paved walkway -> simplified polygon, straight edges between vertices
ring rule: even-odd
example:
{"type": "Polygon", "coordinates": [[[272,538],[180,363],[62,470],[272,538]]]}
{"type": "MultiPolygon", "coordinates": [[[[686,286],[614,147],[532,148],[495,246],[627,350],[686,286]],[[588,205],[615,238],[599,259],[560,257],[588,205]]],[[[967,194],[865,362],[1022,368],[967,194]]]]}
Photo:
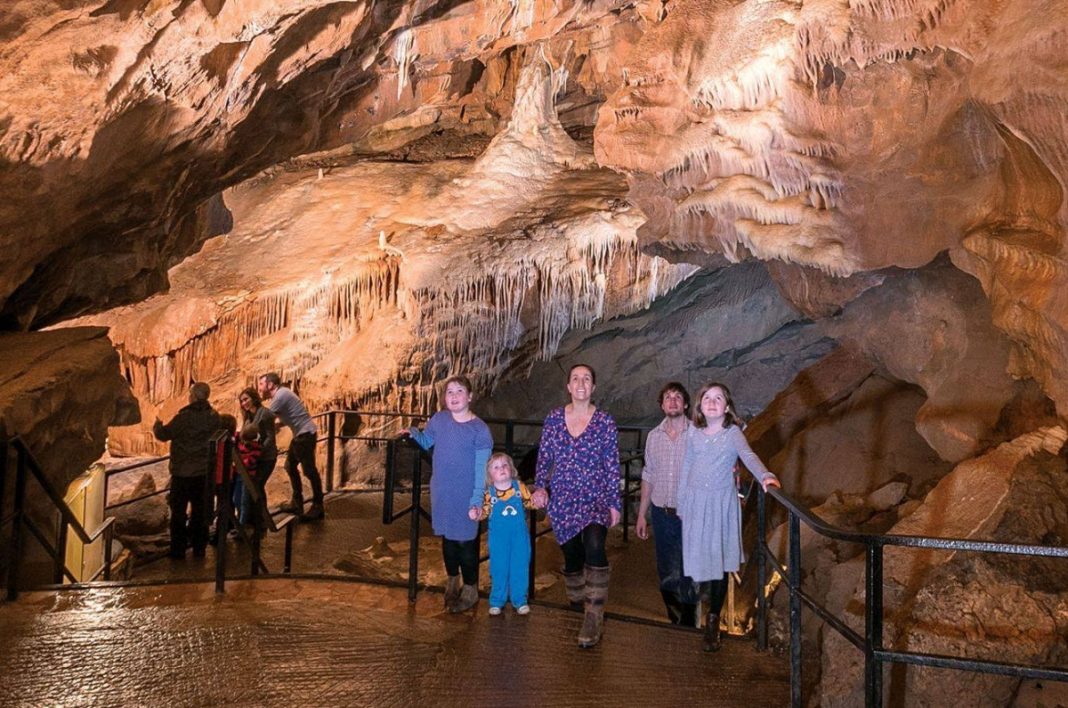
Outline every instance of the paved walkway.
{"type": "MultiPolygon", "coordinates": [[[[344,574],[407,582],[410,517],[405,517],[389,525],[381,524],[382,493],[340,493],[327,499],[327,519],[321,523],[297,525],[294,538],[293,572],[311,574],[344,574]]],[[[662,601],[658,589],[653,542],[638,540],[632,531],[629,542],[623,542],[621,527],[615,527],[609,534],[607,550],[613,569],[610,609],[615,612],[651,620],[665,620],[662,601]]],[[[195,559],[189,554],[185,560],[177,561],[165,558],[135,569],[133,580],[213,579],[215,572],[214,549],[209,548],[207,558],[195,559]]],[[[559,548],[550,532],[537,541],[537,600],[565,604],[562,579],[556,571],[563,564],[559,548]]],[[[431,586],[443,587],[445,582],[439,539],[430,535],[430,523],[424,519],[421,523],[422,536],[419,572],[420,581],[431,586]]],[[[250,557],[246,545],[229,541],[228,546],[228,576],[249,575],[250,557]]],[[[283,534],[269,534],[264,544],[263,557],[271,573],[282,571],[283,534]]],[[[481,574],[481,588],[488,593],[490,580],[484,563],[481,574]]],[[[396,496],[396,509],[405,508],[411,500],[398,492],[396,496]]]]}
{"type": "Polygon", "coordinates": [[[529,616],[488,617],[484,600],[474,611],[458,616],[443,613],[439,594],[423,593],[415,605],[408,605],[405,590],[356,582],[284,579],[231,582],[221,597],[206,583],[28,593],[13,604],[0,605],[0,703],[4,706],[517,706],[703,705],[761,707],[788,704],[788,667],[783,659],[756,652],[752,642],[732,639],[717,655],[701,655],[696,632],[610,620],[601,646],[583,651],[573,645],[580,619],[579,614],[537,606],[529,616]]]}

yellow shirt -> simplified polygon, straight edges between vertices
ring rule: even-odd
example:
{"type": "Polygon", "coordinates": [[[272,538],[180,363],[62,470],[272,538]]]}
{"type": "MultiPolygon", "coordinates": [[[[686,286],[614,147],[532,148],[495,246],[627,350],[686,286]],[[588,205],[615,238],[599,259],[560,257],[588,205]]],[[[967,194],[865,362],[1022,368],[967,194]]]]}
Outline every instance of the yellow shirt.
{"type": "MultiPolygon", "coordinates": [[[[516,491],[511,484],[506,490],[499,490],[491,484],[484,495],[483,514],[483,519],[488,518],[491,506],[491,494],[495,494],[498,500],[505,501],[511,499],[516,491]]],[[[523,482],[517,480],[519,491],[524,508],[529,510],[534,508],[531,500],[531,494],[523,482]]]]}

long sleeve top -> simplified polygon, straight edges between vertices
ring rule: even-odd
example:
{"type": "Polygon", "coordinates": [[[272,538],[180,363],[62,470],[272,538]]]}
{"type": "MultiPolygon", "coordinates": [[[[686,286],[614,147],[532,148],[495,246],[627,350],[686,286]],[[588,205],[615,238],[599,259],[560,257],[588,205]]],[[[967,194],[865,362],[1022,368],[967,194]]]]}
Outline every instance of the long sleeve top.
{"type": "Polygon", "coordinates": [[[425,450],[433,449],[433,473],[430,481],[432,521],[435,533],[452,540],[463,541],[473,539],[477,533],[477,522],[470,521],[467,514],[472,507],[481,507],[484,498],[486,466],[492,451],[492,435],[487,425],[477,417],[461,423],[456,421],[449,411],[439,411],[429,420],[424,430],[413,428],[409,430],[412,439],[425,450]]]}
{"type": "Polygon", "coordinates": [[[712,435],[706,435],[703,428],[689,427],[686,433],[686,452],[679,479],[678,492],[679,496],[692,491],[717,491],[729,488],[734,494],[735,488],[734,470],[736,462],[740,459],[755,478],[762,483],[767,479],[775,477],[751,449],[741,429],[735,424],[712,435]]]}
{"type": "Polygon", "coordinates": [[[600,410],[596,410],[586,429],[575,439],[567,429],[563,407],[553,410],[544,421],[539,447],[535,481],[535,487],[551,490],[548,511],[554,532],[559,543],[565,543],[591,523],[610,525],[610,509],[621,510],[620,475],[617,427],[612,416],[600,410]]]}

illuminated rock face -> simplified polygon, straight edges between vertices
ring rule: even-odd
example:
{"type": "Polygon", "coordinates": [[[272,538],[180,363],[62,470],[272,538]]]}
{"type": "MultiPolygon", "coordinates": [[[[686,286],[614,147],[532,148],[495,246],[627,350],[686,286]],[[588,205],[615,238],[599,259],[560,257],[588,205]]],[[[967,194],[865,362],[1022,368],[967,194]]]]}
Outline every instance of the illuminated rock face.
{"type": "Polygon", "coordinates": [[[917,267],[948,248],[958,266],[978,277],[994,307],[994,322],[1013,339],[1012,374],[1039,379],[1063,415],[1068,407],[1062,372],[1068,364],[1064,298],[1066,205],[1063,188],[1068,172],[1068,85],[1058,78],[1068,47],[1062,28],[1068,15],[1066,2],[998,4],[979,2],[726,2],[681,0],[662,23],[645,32],[628,62],[625,85],[601,107],[595,144],[598,161],[628,174],[631,200],[650,218],[639,232],[641,243],[723,253],[732,261],[748,257],[788,260],[841,276],[891,266],[917,267]]]}
{"type": "MultiPolygon", "coordinates": [[[[451,372],[474,372],[481,391],[557,355],[582,356],[582,346],[560,348],[566,334],[646,307],[701,265],[713,269],[754,256],[764,261],[787,301],[837,339],[847,339],[893,376],[920,385],[928,396],[917,427],[943,458],[956,461],[978,452],[1008,397],[1008,377],[1035,378],[1063,412],[1068,404],[1064,273],[1066,90],[1057,70],[1068,51],[1057,20],[1067,17],[1064,1],[994,6],[975,0],[859,3],[715,2],[476,2],[426,5],[304,2],[285,8],[265,2],[113,2],[65,9],[18,1],[9,12],[0,62],[0,181],[9,197],[0,208],[0,230],[21,248],[0,250],[0,317],[6,327],[33,327],[130,302],[90,321],[109,324],[146,418],[173,413],[190,378],[208,378],[223,404],[258,371],[280,369],[316,407],[343,403],[425,410],[434,404],[432,384],[451,372]],[[884,286],[887,267],[919,268],[947,249],[956,267],[977,277],[993,310],[971,298],[960,307],[930,278],[907,296],[972,332],[947,343],[932,367],[898,346],[911,328],[938,324],[905,319],[893,334],[870,332],[868,306],[900,304],[884,286]],[[955,368],[949,354],[970,358],[987,339],[980,365],[955,368]],[[965,392],[977,375],[987,384],[976,411],[965,392]],[[981,327],[985,316],[1010,337],[1007,344],[981,327]]],[[[143,429],[112,436],[119,452],[157,450],[143,429]]],[[[805,357],[794,357],[773,381],[787,382],[805,357]]],[[[766,402],[775,392],[753,390],[748,400],[766,402]]]]}
{"type": "MultiPolygon", "coordinates": [[[[426,412],[436,399],[433,385],[451,373],[471,374],[480,390],[490,390],[521,348],[542,360],[554,355],[566,331],[643,308],[697,270],[640,253],[635,234],[642,217],[624,201],[625,184],[616,174],[596,167],[589,152],[566,135],[553,104],[564,74],[536,56],[519,76],[511,119],[476,160],[461,159],[420,164],[361,162],[324,170],[308,167],[252,181],[224,195],[236,225],[231,232],[208,242],[201,252],[171,271],[171,292],[88,320],[109,325],[146,419],[172,415],[181,404],[187,381],[204,378],[215,384],[214,400],[226,410],[232,407],[239,388],[254,382],[256,375],[274,369],[299,386],[303,397],[315,410],[339,404],[426,412]]],[[[146,427],[138,431],[116,431],[112,449],[129,453],[159,449],[146,427]]]]}
{"type": "Polygon", "coordinates": [[[362,155],[379,154],[407,159],[476,154],[507,122],[520,69],[531,54],[543,54],[571,75],[562,97],[565,126],[591,126],[594,107],[619,82],[619,59],[637,36],[638,11],[619,2],[434,2],[415,4],[308,0],[282,4],[265,0],[108,0],[58,3],[6,2],[0,24],[0,182],[5,198],[0,206],[0,236],[21,246],[0,251],[0,319],[4,328],[34,328],[84,313],[142,300],[167,286],[166,271],[228,225],[212,219],[211,200],[224,189],[294,156],[327,149],[362,155]]]}

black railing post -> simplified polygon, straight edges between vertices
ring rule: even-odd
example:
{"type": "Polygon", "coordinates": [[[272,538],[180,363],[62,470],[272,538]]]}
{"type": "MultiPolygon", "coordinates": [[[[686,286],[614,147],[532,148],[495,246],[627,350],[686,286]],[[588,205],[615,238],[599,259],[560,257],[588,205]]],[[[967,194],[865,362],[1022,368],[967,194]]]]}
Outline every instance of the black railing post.
{"type": "Polygon", "coordinates": [[[109,524],[103,536],[104,549],[103,547],[104,561],[104,581],[110,581],[112,573],[112,545],[114,524],[109,524]]]}
{"type": "Polygon", "coordinates": [[[790,644],[791,666],[791,705],[795,708],[801,708],[802,669],[801,656],[802,645],[801,636],[801,567],[800,518],[791,509],[789,517],[789,552],[788,567],[790,590],[790,644]]]}
{"type": "Polygon", "coordinates": [[[629,456],[623,467],[623,500],[622,508],[623,540],[625,543],[629,541],[629,515],[630,499],[630,481],[629,477],[631,461],[629,456]]]}
{"type": "Polygon", "coordinates": [[[337,431],[335,412],[331,410],[327,414],[327,425],[328,429],[327,440],[327,452],[325,490],[328,493],[332,492],[334,485],[335,463],[335,446],[337,431]]]}
{"type": "Polygon", "coordinates": [[[382,512],[382,522],[384,526],[393,523],[393,493],[395,481],[396,450],[398,443],[398,439],[392,439],[387,442],[386,449],[385,471],[384,478],[384,488],[382,512]]]}
{"type": "Polygon", "coordinates": [[[11,519],[12,528],[9,541],[8,556],[7,597],[9,601],[17,600],[18,590],[18,574],[21,552],[21,535],[24,511],[23,507],[26,482],[26,453],[20,445],[16,445],[16,451],[15,486],[13,500],[13,513],[11,519]]]}
{"type": "Polygon", "coordinates": [[[9,451],[8,438],[5,425],[0,420],[0,519],[3,519],[5,507],[4,505],[9,462],[9,451]]]}
{"type": "Polygon", "coordinates": [[[417,595],[418,575],[419,533],[421,510],[421,452],[417,451],[414,457],[412,476],[410,539],[408,592],[409,602],[415,603],[417,595]]]}
{"type": "Polygon", "coordinates": [[[882,649],[883,623],[883,545],[874,541],[867,544],[866,553],[866,596],[865,619],[865,702],[866,708],[878,708],[882,703],[882,665],[874,653],[882,649]]]}
{"type": "Polygon", "coordinates": [[[66,522],[64,515],[60,512],[56,536],[56,553],[53,559],[53,583],[57,585],[63,584],[65,577],[65,560],[69,526],[66,522]]]}
{"type": "MultiPolygon", "coordinates": [[[[217,447],[220,443],[223,447],[222,458],[222,479],[218,495],[216,521],[216,576],[215,589],[216,593],[221,594],[225,592],[225,579],[227,556],[227,540],[231,510],[230,497],[230,480],[232,460],[232,443],[229,439],[223,438],[212,443],[211,447],[213,461],[218,459],[217,447]]],[[[208,486],[214,490],[214,465],[212,465],[212,472],[209,476],[208,486]]]]}
{"type": "Polygon", "coordinates": [[[756,556],[758,589],[757,596],[757,650],[762,652],[767,650],[767,561],[765,553],[766,533],[766,494],[761,484],[757,486],[757,540],[755,552],[756,556]]]}
{"type": "Polygon", "coordinates": [[[531,552],[529,565],[528,586],[528,600],[533,600],[535,595],[536,560],[537,526],[537,509],[530,509],[528,513],[529,530],[531,547],[531,552]]]}
{"type": "Polygon", "coordinates": [[[294,525],[292,521],[286,525],[285,533],[286,533],[284,552],[283,574],[287,574],[291,573],[292,565],[292,549],[293,543],[294,525]]]}
{"type": "Polygon", "coordinates": [[[505,422],[505,451],[509,456],[514,458],[513,454],[514,446],[514,424],[511,420],[505,422]]]}

